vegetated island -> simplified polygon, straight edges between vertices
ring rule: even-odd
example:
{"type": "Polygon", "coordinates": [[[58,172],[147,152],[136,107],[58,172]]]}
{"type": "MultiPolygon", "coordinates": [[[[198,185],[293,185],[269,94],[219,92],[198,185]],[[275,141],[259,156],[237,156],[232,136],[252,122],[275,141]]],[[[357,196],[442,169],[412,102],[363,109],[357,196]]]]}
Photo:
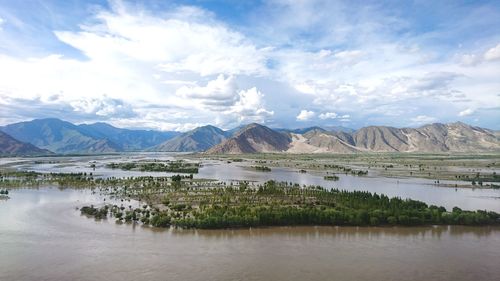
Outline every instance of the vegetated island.
{"type": "Polygon", "coordinates": [[[173,162],[168,162],[164,163],[158,162],[134,162],[114,163],[110,163],[105,166],[112,169],[119,169],[127,171],[132,170],[152,172],[160,172],[183,173],[198,173],[199,169],[199,163],[191,163],[180,161],[173,162]]]}
{"type": "Polygon", "coordinates": [[[5,190],[0,190],[0,200],[7,200],[11,197],[8,196],[9,192],[6,188],[5,190]]]}
{"type": "Polygon", "coordinates": [[[270,168],[266,166],[252,166],[250,167],[256,170],[256,171],[267,172],[271,172],[271,168],[270,168]]]}
{"type": "Polygon", "coordinates": [[[159,192],[154,188],[119,190],[114,189],[113,193],[146,201],[143,209],[128,209],[115,205],[109,205],[99,208],[91,207],[91,213],[82,210],[83,213],[90,215],[94,212],[107,212],[119,221],[137,221],[159,227],[173,226],[183,228],[225,228],[271,226],[315,225],[352,226],[386,226],[402,225],[407,226],[444,224],[455,225],[500,225],[500,214],[487,211],[465,211],[456,207],[449,213],[444,207],[430,206],[417,200],[394,198],[363,191],[345,191],[336,189],[328,190],[318,186],[302,187],[296,184],[271,181],[251,188],[245,181],[237,185],[211,188],[191,186],[179,181],[159,192]]]}
{"type": "Polygon", "coordinates": [[[324,175],[324,180],[328,180],[335,181],[339,180],[339,177],[335,175],[326,175],[325,177],[324,175]]]}
{"type": "Polygon", "coordinates": [[[23,179],[23,173],[17,172],[15,177],[11,175],[1,175],[0,186],[4,187],[10,184],[26,186],[22,182],[58,183],[65,187],[85,187],[113,198],[121,200],[122,204],[111,204],[104,202],[98,206],[85,206],[80,209],[82,214],[99,219],[115,218],[117,222],[140,223],[157,227],[203,228],[207,229],[271,226],[317,225],[346,226],[379,226],[456,225],[500,225],[500,214],[490,211],[466,211],[456,207],[449,211],[444,208],[409,199],[393,198],[365,191],[348,191],[335,189],[327,190],[319,186],[303,186],[286,182],[269,181],[262,184],[243,182],[231,183],[193,180],[186,176],[160,177],[94,178],[90,175],[76,174],[40,174],[32,172],[26,173],[27,178],[23,179]],[[142,203],[142,208],[134,208],[125,201],[136,200],[142,203]]]}

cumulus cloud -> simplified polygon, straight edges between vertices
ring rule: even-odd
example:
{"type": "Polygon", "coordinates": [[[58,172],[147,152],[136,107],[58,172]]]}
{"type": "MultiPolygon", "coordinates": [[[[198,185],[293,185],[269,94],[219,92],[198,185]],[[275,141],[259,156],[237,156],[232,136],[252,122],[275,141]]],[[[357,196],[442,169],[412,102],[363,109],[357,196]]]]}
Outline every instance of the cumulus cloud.
{"type": "Polygon", "coordinates": [[[191,99],[193,101],[193,105],[205,110],[221,113],[225,119],[235,118],[240,122],[264,122],[266,118],[274,115],[274,111],[265,109],[264,98],[264,94],[255,87],[244,90],[240,90],[233,76],[226,77],[221,74],[215,79],[210,81],[204,86],[184,86],[178,89],[176,93],[178,96],[191,99]]]}
{"type": "Polygon", "coordinates": [[[208,106],[231,106],[237,101],[238,97],[238,89],[233,77],[231,76],[225,77],[221,74],[214,80],[209,81],[206,86],[183,86],[176,91],[177,95],[184,98],[199,100],[204,104],[208,106]]]}
{"type": "Polygon", "coordinates": [[[321,113],[319,116],[319,118],[323,120],[330,119],[334,119],[338,117],[338,114],[334,112],[328,112],[324,113],[321,113]]]}
{"type": "Polygon", "coordinates": [[[474,110],[470,108],[464,110],[460,112],[459,112],[458,116],[465,117],[465,116],[469,116],[475,113],[475,110],[474,110]]]}
{"type": "Polygon", "coordinates": [[[491,61],[500,59],[500,44],[499,44],[494,47],[486,51],[484,55],[484,59],[488,61],[491,61]]]}
{"type": "MultiPolygon", "coordinates": [[[[180,123],[202,124],[201,120],[221,120],[230,116],[236,120],[254,119],[263,122],[275,113],[265,108],[264,95],[256,89],[239,90],[235,82],[236,76],[265,74],[265,49],[258,49],[242,34],[232,30],[222,23],[216,20],[213,14],[198,8],[181,6],[160,15],[155,15],[140,6],[129,7],[126,2],[111,2],[111,10],[96,8],[92,19],[81,25],[79,30],[55,31],[56,38],[71,46],[86,56],[83,60],[56,54],[41,57],[21,58],[0,54],[0,97],[16,96],[28,100],[38,99],[46,100],[57,94],[61,105],[65,105],[77,114],[100,116],[105,121],[117,122],[111,118],[143,118],[152,127],[158,127],[154,122],[170,124],[161,128],[181,128],[180,123]],[[168,117],[162,120],[148,116],[152,110],[157,115],[168,111],[168,117]],[[200,81],[216,76],[205,85],[200,81]],[[179,112],[184,114],[184,118],[179,118],[179,112]],[[152,104],[157,108],[151,109],[152,104]]],[[[71,113],[58,117],[71,119],[71,113]]],[[[130,120],[121,123],[133,124],[130,120]]]]}
{"type": "Polygon", "coordinates": [[[315,112],[306,110],[301,110],[299,114],[296,117],[297,120],[300,121],[307,121],[311,119],[315,116],[315,112]]]}
{"type": "MultiPolygon", "coordinates": [[[[90,119],[95,118],[127,126],[183,130],[199,124],[214,123],[222,126],[237,125],[242,122],[268,122],[289,128],[296,122],[311,120],[321,123],[353,120],[353,127],[373,122],[395,126],[423,122],[431,114],[437,119],[451,120],[464,108],[500,107],[498,96],[500,70],[498,66],[500,47],[496,38],[483,38],[488,32],[471,32],[483,28],[497,26],[500,18],[497,11],[490,12],[496,16],[489,18],[465,17],[459,22],[446,18],[432,18],[436,25],[432,33],[420,34],[418,29],[412,29],[413,20],[405,17],[397,6],[362,4],[338,1],[271,1],[259,7],[258,14],[244,14],[245,22],[224,23],[218,14],[199,7],[176,5],[168,5],[149,8],[146,2],[109,1],[109,7],[93,6],[88,15],[64,26],[64,30],[50,30],[51,26],[40,26],[28,21],[18,28],[18,34],[4,35],[12,30],[5,28],[0,34],[0,99],[7,102],[3,108],[17,108],[17,112],[7,109],[1,112],[10,112],[9,120],[21,120],[35,116],[58,116],[65,119],[90,119]],[[49,30],[51,37],[27,42],[16,41],[25,30],[49,30]],[[436,39],[459,38],[464,44],[456,48],[453,44],[434,44],[436,39]],[[43,51],[31,54],[26,46],[34,43],[43,51]],[[33,100],[32,113],[20,108],[33,100]],[[466,39],[460,31],[465,28],[470,31],[466,39]],[[19,49],[23,49],[22,55],[11,55],[19,49]],[[440,108],[450,108],[446,111],[434,113],[440,108]],[[459,28],[451,29],[457,23],[459,28]]],[[[461,11],[463,16],[473,14],[474,4],[461,11]]],[[[10,27],[17,15],[6,15],[10,27]]],[[[482,110],[477,110],[476,115],[484,114],[482,110]]]]}
{"type": "Polygon", "coordinates": [[[264,122],[266,118],[274,115],[274,111],[269,110],[265,109],[263,99],[264,95],[254,87],[253,88],[246,90],[239,91],[238,95],[239,97],[238,101],[232,106],[229,109],[225,114],[232,115],[233,117],[237,117],[240,122],[264,122]]]}
{"type": "Polygon", "coordinates": [[[81,25],[81,31],[57,31],[56,36],[62,41],[82,51],[90,58],[129,58],[158,65],[161,70],[168,72],[177,72],[188,71],[204,76],[222,73],[229,74],[257,74],[265,71],[265,58],[264,53],[247,40],[244,35],[231,30],[221,23],[215,20],[212,14],[196,7],[181,7],[168,13],[165,17],[156,17],[146,10],[127,7],[123,2],[116,2],[112,11],[101,11],[95,16],[99,23],[91,25],[81,25]]]}
{"type": "Polygon", "coordinates": [[[94,114],[98,116],[117,118],[126,118],[135,117],[136,115],[131,106],[119,99],[110,98],[105,95],[100,98],[82,99],[69,102],[76,112],[82,112],[88,114],[94,114]]]}
{"type": "Polygon", "coordinates": [[[500,59],[500,44],[497,44],[497,45],[488,49],[483,53],[477,52],[479,53],[473,54],[466,54],[462,55],[461,60],[461,64],[464,66],[475,66],[479,64],[484,62],[495,61],[500,59]]]}

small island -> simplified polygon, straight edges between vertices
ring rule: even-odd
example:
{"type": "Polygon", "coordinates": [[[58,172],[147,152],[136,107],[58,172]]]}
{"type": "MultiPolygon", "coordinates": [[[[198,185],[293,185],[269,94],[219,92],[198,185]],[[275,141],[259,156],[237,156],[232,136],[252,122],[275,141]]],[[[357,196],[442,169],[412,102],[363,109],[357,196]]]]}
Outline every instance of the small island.
{"type": "Polygon", "coordinates": [[[162,163],[160,162],[136,162],[110,163],[105,166],[108,168],[126,170],[124,171],[134,170],[144,172],[160,172],[183,173],[198,173],[199,169],[199,163],[190,163],[182,161],[173,161],[171,162],[162,163]]]}
{"type": "Polygon", "coordinates": [[[11,198],[8,196],[9,192],[6,188],[5,190],[0,190],[0,200],[7,200],[11,198]]]}
{"type": "Polygon", "coordinates": [[[393,198],[364,191],[327,190],[319,186],[302,186],[285,182],[270,181],[252,187],[246,182],[229,185],[208,183],[204,185],[194,185],[188,181],[165,181],[157,182],[152,178],[151,183],[143,188],[107,189],[113,196],[136,199],[147,203],[141,208],[136,208],[113,205],[105,205],[98,209],[92,206],[82,209],[82,213],[100,219],[112,217],[119,222],[137,222],[157,227],[200,228],[231,228],[273,226],[318,225],[343,226],[390,226],[447,225],[500,225],[500,214],[488,211],[466,211],[456,207],[449,211],[444,208],[409,199],[393,198]]]}

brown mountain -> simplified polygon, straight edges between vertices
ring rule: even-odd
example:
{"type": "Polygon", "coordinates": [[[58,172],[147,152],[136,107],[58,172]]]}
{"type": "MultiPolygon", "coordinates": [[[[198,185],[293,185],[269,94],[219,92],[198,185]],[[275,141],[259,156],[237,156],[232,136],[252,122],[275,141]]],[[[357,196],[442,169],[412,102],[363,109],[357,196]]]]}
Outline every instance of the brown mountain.
{"type": "Polygon", "coordinates": [[[24,156],[45,155],[53,153],[47,150],[41,149],[31,144],[22,142],[15,139],[9,135],[5,133],[0,131],[0,156],[24,156]]]}
{"type": "Polygon", "coordinates": [[[254,123],[241,129],[237,132],[232,137],[213,147],[208,150],[207,153],[221,154],[224,153],[231,154],[250,153],[273,152],[282,152],[288,150],[292,139],[288,133],[280,132],[275,131],[265,126],[254,123]]]}
{"type": "Polygon", "coordinates": [[[178,136],[168,140],[152,148],[149,150],[156,151],[174,151],[178,152],[199,151],[204,151],[220,143],[226,139],[230,134],[218,128],[213,126],[207,125],[208,126],[199,127],[191,131],[182,134],[178,136]]]}
{"type": "Polygon", "coordinates": [[[291,149],[290,152],[300,153],[319,152],[345,153],[358,151],[379,152],[479,152],[500,151],[500,138],[497,132],[486,129],[471,126],[457,121],[456,123],[444,124],[437,123],[423,126],[419,128],[399,128],[380,126],[371,126],[362,128],[352,133],[338,132],[311,131],[303,135],[303,139],[299,140],[300,137],[295,138],[291,145],[292,148],[301,147],[305,149],[291,149]]]}

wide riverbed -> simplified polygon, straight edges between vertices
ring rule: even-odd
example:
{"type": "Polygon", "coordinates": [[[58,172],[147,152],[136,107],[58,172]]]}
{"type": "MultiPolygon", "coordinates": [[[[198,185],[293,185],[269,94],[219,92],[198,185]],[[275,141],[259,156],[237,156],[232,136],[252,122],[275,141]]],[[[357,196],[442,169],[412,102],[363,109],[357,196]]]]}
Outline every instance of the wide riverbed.
{"type": "Polygon", "coordinates": [[[182,230],[161,230],[125,224],[117,225],[112,220],[100,222],[82,216],[75,208],[83,205],[102,202],[102,198],[88,190],[44,188],[12,190],[9,195],[11,199],[0,202],[0,281],[45,280],[230,280],[500,280],[500,227],[396,227],[392,228],[352,227],[301,227],[206,231],[182,230]]]}
{"type": "MultiPolygon", "coordinates": [[[[271,172],[259,172],[248,168],[251,162],[238,162],[228,163],[224,161],[210,160],[200,160],[202,166],[194,177],[224,181],[246,180],[256,182],[263,182],[268,180],[285,181],[307,185],[318,185],[328,188],[335,188],[349,190],[362,190],[384,194],[391,197],[409,198],[440,206],[444,206],[449,210],[456,206],[466,210],[488,210],[500,212],[500,189],[460,188],[448,187],[456,184],[461,185],[465,182],[453,181],[441,181],[439,185],[434,183],[434,180],[415,178],[390,178],[378,176],[370,171],[368,176],[356,176],[339,174],[340,179],[336,181],[325,180],[326,171],[319,172],[309,171],[305,173],[299,173],[297,169],[283,168],[277,168],[273,167],[271,172]]],[[[157,176],[172,175],[176,173],[147,172],[114,170],[106,168],[106,164],[113,162],[149,161],[153,159],[170,160],[182,158],[182,154],[162,153],[129,153],[120,155],[85,156],[77,157],[48,157],[28,159],[0,158],[0,165],[9,166],[23,170],[29,170],[41,172],[61,172],[65,173],[74,172],[92,172],[95,176],[106,177],[120,177],[152,175],[157,176]],[[95,169],[91,168],[91,164],[95,164],[95,169]]]]}

